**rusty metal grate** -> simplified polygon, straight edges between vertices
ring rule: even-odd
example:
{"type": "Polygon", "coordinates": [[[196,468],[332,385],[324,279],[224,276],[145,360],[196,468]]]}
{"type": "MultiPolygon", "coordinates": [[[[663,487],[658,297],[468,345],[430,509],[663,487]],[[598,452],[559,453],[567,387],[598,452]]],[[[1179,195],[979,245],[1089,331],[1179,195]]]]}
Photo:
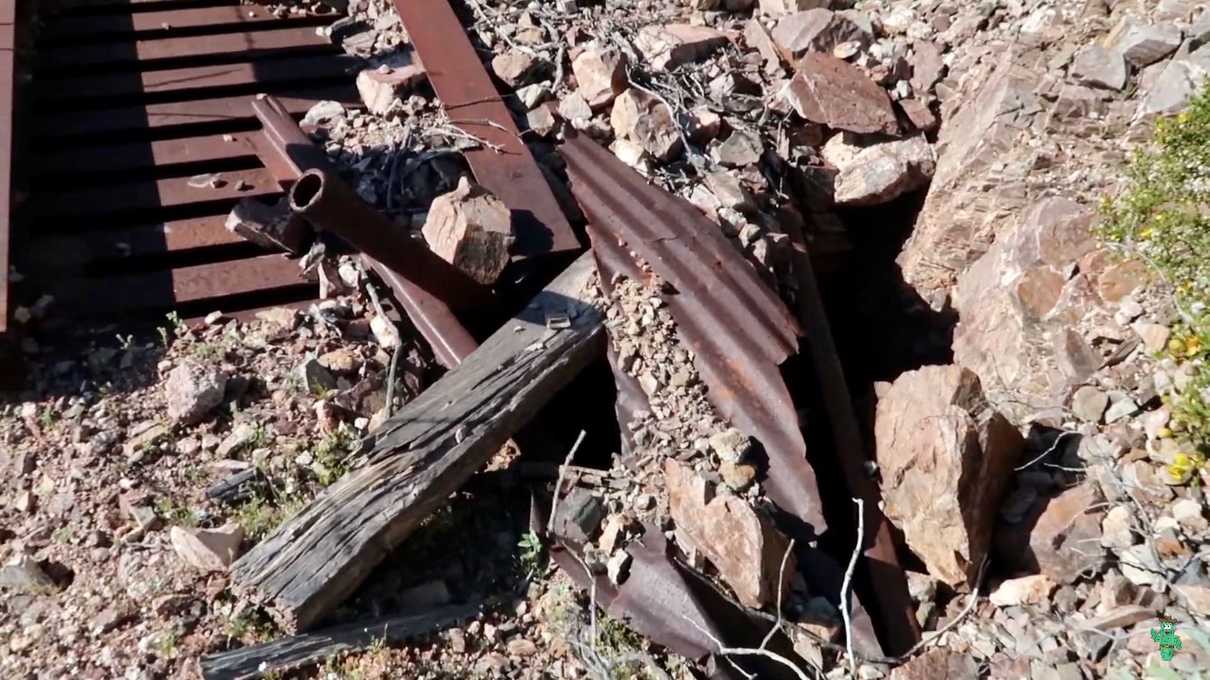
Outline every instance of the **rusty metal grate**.
{"type": "Polygon", "coordinates": [[[16,216],[21,226],[20,263],[36,289],[54,294],[60,315],[75,319],[106,320],[149,319],[173,310],[188,318],[218,309],[230,313],[314,299],[318,288],[299,277],[297,265],[225,230],[229,210],[244,196],[280,196],[281,188],[257,158],[251,139],[261,128],[250,104],[257,93],[273,93],[296,118],[321,99],[356,101],[351,74],[356,65],[316,30],[339,17],[335,14],[277,18],[258,5],[240,5],[237,0],[85,0],[43,17],[27,107],[33,112],[28,157],[21,158],[31,190],[16,216]],[[217,183],[199,181],[205,175],[217,175],[217,183]]]}

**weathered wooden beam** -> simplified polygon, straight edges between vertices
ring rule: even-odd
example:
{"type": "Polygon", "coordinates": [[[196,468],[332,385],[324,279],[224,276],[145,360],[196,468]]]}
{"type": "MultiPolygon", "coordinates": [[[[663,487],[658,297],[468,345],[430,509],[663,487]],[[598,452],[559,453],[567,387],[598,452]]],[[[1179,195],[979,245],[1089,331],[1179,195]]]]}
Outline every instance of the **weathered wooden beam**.
{"type": "Polygon", "coordinates": [[[380,641],[390,644],[400,642],[444,629],[476,615],[480,609],[479,605],[453,605],[421,613],[387,617],[343,625],[318,632],[281,638],[267,643],[203,656],[197,664],[204,680],[241,680],[264,677],[270,674],[293,670],[318,663],[329,657],[342,653],[364,649],[380,641]]]}
{"type": "Polygon", "coordinates": [[[585,254],[459,365],[394,415],[370,444],[366,464],[339,481],[232,565],[232,582],[236,589],[266,607],[287,631],[307,630],[350,595],[377,565],[412,532],[421,521],[440,506],[573,377],[604,353],[603,314],[587,301],[586,290],[595,270],[590,254],[585,254]]]}

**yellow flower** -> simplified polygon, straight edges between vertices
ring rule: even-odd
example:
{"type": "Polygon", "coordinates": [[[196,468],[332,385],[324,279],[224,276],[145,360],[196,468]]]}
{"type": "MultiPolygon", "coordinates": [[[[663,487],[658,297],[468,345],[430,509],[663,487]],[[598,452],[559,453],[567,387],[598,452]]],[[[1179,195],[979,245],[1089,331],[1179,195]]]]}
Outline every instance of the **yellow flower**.
{"type": "Polygon", "coordinates": [[[1149,239],[1153,232],[1153,229],[1149,227],[1143,230],[1139,234],[1139,238],[1143,240],[1149,239]]]}
{"type": "Polygon", "coordinates": [[[1162,439],[1166,439],[1171,438],[1173,434],[1171,429],[1167,427],[1160,427],[1156,433],[1158,438],[1162,439]]]}

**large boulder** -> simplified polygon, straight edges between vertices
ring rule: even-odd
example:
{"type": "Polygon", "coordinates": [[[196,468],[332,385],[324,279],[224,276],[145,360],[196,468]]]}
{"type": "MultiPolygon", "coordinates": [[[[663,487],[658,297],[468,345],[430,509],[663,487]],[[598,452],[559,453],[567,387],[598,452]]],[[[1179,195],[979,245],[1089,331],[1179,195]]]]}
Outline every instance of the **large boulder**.
{"type": "Polygon", "coordinates": [[[937,163],[930,190],[913,232],[898,259],[904,278],[935,311],[944,308],[957,277],[995,241],[996,230],[1027,204],[1027,178],[1034,172],[1034,158],[1021,150],[1045,104],[1035,92],[1039,79],[1037,73],[1006,58],[987,78],[969,78],[970,89],[952,97],[942,117],[944,121],[935,145],[937,163]]]}
{"type": "Polygon", "coordinates": [[[978,376],[964,368],[952,366],[927,366],[901,375],[879,401],[876,414],[876,455],[881,474],[886,517],[903,533],[907,545],[921,558],[931,575],[953,586],[971,585],[988,550],[999,504],[1024,443],[1018,431],[986,402],[978,376]]]}
{"type": "Polygon", "coordinates": [[[810,122],[856,133],[873,133],[896,134],[900,128],[888,94],[858,67],[828,54],[811,52],[798,62],[797,73],[783,88],[780,94],[799,116],[810,122]]]}
{"type": "Polygon", "coordinates": [[[954,335],[954,362],[977,373],[991,398],[1016,422],[1036,411],[1064,406],[1065,397],[1100,368],[1101,358],[1074,328],[1088,315],[1105,314],[1099,289],[1102,275],[1111,264],[1094,257],[1097,245],[1090,230],[1095,212],[1065,198],[1046,198],[1034,204],[1009,229],[1002,229],[998,241],[961,276],[952,300],[960,320],[954,335]]]}

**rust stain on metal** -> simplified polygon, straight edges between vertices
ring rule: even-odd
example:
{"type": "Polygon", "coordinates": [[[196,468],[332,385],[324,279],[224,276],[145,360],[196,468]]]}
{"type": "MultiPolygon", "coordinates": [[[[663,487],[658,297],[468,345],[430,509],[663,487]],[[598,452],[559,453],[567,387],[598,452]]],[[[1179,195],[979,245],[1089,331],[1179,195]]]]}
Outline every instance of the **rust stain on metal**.
{"type": "MultiPolygon", "coordinates": [[[[397,230],[380,215],[345,188],[345,208],[330,216],[328,228],[345,237],[349,221],[372,214],[379,223],[373,233],[361,233],[363,240],[369,238],[373,243],[370,249],[363,248],[363,261],[378,274],[391,289],[406,313],[431,346],[437,359],[448,368],[456,366],[477,347],[477,343],[457,319],[441,296],[432,292],[385,263],[393,261],[393,252],[407,248],[424,248],[418,244],[404,240],[392,246],[387,236],[397,230]]],[[[253,143],[262,162],[284,188],[292,188],[307,171],[326,173],[328,183],[335,177],[331,162],[319,147],[313,144],[286,109],[273,97],[261,96],[255,99],[252,106],[263,127],[262,134],[253,138],[253,143]]],[[[424,249],[431,257],[448,266],[444,261],[424,249]]],[[[462,278],[468,285],[470,279],[462,278]]]]}
{"type": "Polygon", "coordinates": [[[681,336],[696,356],[695,363],[708,387],[709,398],[721,414],[741,430],[759,440],[769,455],[768,492],[773,501],[821,534],[826,528],[814,472],[806,459],[806,444],[799,427],[797,413],[778,366],[797,350],[798,325],[787,309],[742,257],[694,206],[651,185],[603,148],[583,136],[570,134],[562,150],[572,181],[573,192],[589,220],[589,233],[602,266],[603,277],[636,269],[623,263],[631,250],[677,291],[666,297],[681,336]]]}
{"type": "Polygon", "coordinates": [[[481,139],[497,149],[484,147],[463,152],[478,183],[490,190],[513,211],[514,232],[518,238],[513,251],[523,257],[580,249],[580,245],[541,170],[524,144],[509,112],[453,10],[446,0],[395,0],[396,9],[428,74],[428,78],[453,123],[465,132],[481,139]]]}

